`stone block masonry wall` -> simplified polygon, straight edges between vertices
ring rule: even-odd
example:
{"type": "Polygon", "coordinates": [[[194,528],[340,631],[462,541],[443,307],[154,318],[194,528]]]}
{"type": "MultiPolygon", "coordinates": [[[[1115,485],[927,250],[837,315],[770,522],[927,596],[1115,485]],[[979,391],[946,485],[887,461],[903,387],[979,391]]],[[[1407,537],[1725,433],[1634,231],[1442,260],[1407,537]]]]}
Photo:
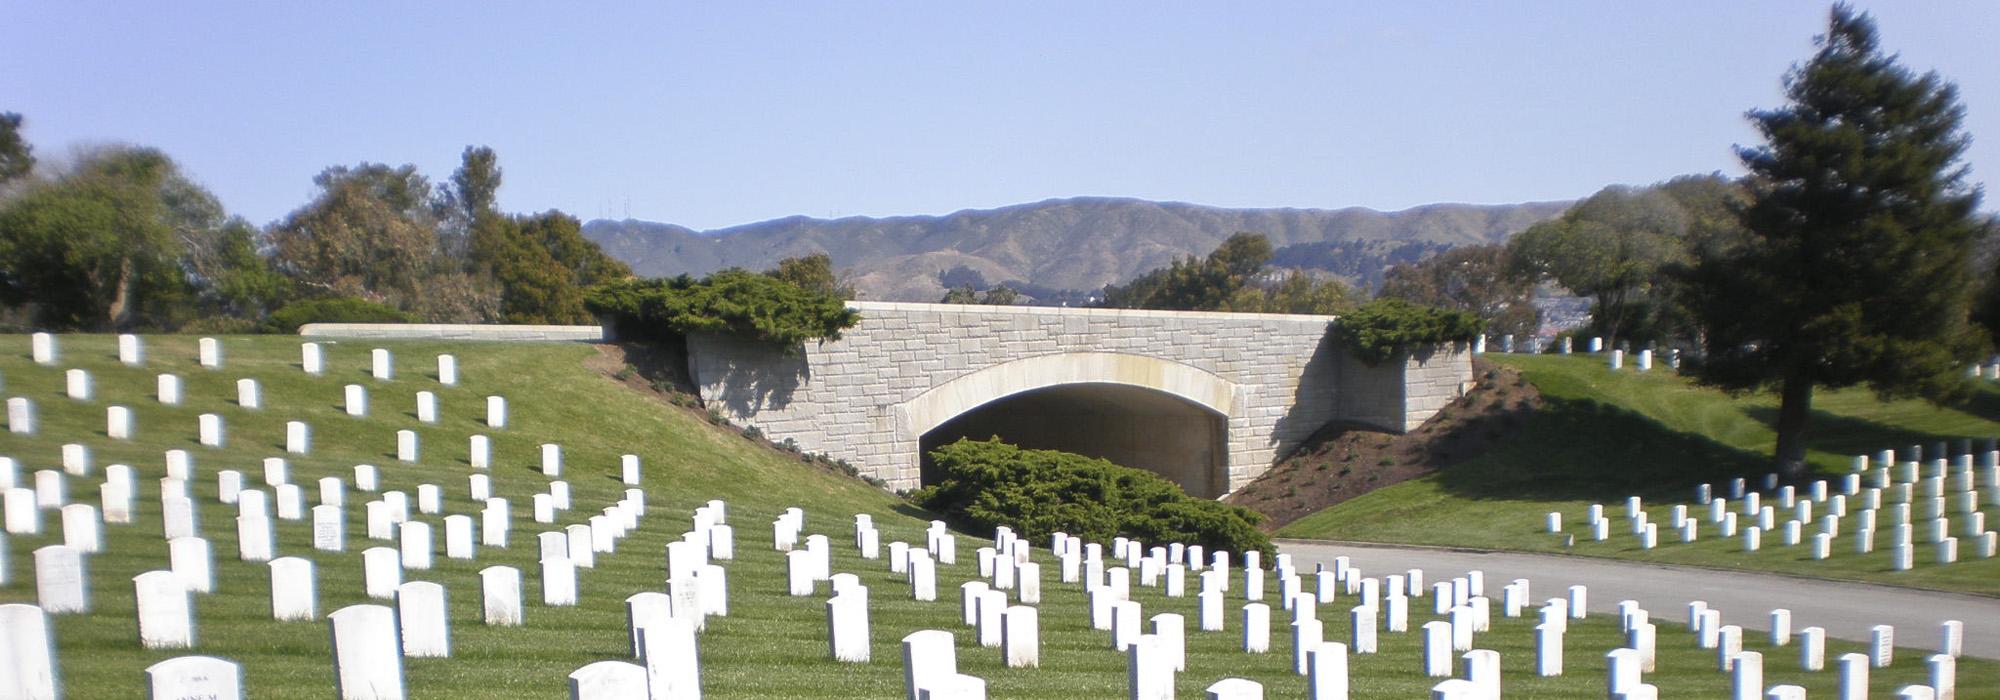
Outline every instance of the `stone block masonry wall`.
{"type": "Polygon", "coordinates": [[[1235,490],[1330,420],[1361,418],[1394,430],[1413,425],[1451,399],[1438,387],[1456,388],[1471,377],[1465,353],[1366,372],[1342,372],[1354,362],[1332,347],[1325,331],[1332,317],[1317,316],[853,302],[863,321],[837,341],[805,344],[796,355],[719,334],[688,338],[690,371],[705,401],[738,423],[757,427],[773,440],[793,439],[804,449],[844,459],[897,490],[920,486],[918,443],[923,433],[957,412],[1022,391],[1065,384],[1112,383],[1144,387],[1174,394],[1226,417],[1226,472],[1217,479],[1221,491],[1235,490]],[[1342,396],[1350,373],[1370,385],[1354,396],[1342,396]],[[1412,366],[1418,384],[1405,391],[1402,374],[1412,366]]]}

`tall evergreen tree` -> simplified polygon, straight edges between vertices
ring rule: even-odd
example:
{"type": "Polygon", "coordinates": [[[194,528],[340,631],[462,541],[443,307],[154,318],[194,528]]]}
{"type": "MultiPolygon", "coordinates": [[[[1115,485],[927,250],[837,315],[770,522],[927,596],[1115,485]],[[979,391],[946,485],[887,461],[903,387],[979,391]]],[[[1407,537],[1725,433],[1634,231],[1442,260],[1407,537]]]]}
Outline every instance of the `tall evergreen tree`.
{"type": "Polygon", "coordinates": [[[1749,172],[1750,203],[1739,211],[1747,234],[1733,244],[1705,248],[1692,273],[1691,306],[1705,330],[1709,355],[1701,370],[1705,381],[1736,391],[1776,388],[1780,395],[1775,459],[1781,474],[1803,476],[1814,387],[1868,386],[1881,395],[1945,398],[1965,389],[1962,368],[1980,347],[1966,320],[1972,286],[1967,259],[1982,229],[1974,216],[1981,192],[1965,182],[1967,170],[1960,160],[1970,140],[1960,127],[1964,112],[1955,87],[1932,72],[1917,76],[1881,50],[1873,19],[1837,4],[1815,54],[1785,76],[1788,105],[1749,114],[1766,143],[1737,150],[1749,172]]]}
{"type": "Polygon", "coordinates": [[[0,184],[27,176],[32,170],[34,163],[32,149],[19,132],[23,119],[19,113],[0,113],[0,184]]]}

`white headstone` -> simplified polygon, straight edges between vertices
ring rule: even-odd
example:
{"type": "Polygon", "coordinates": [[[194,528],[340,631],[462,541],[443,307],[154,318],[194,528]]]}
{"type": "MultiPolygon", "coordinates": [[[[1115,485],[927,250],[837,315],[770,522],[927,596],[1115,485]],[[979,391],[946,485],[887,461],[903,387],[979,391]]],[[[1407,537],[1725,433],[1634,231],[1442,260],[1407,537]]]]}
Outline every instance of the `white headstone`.
{"type": "Polygon", "coordinates": [[[427,570],[431,568],[434,550],[434,542],[429,524],[417,520],[401,523],[398,530],[399,550],[402,566],[407,569],[418,570],[427,570]]]}
{"type": "Polygon", "coordinates": [[[135,605],[141,646],[148,649],[186,648],[194,646],[195,640],[194,618],[188,590],[173,571],[157,570],[140,574],[133,579],[135,588],[135,605]]]}
{"type": "Polygon", "coordinates": [[[579,668],[569,675],[570,700],[618,700],[639,699],[648,698],[646,667],[628,662],[607,660],[595,662],[579,668]]]}
{"type": "Polygon", "coordinates": [[[95,553],[103,548],[102,528],[96,508],[88,504],[70,504],[62,507],[61,514],[63,526],[64,544],[83,553],[95,553]]]}
{"type": "Polygon", "coordinates": [[[1264,700],[1264,690],[1261,684],[1251,680],[1240,678],[1226,678],[1212,684],[1205,689],[1206,700],[1264,700]]]}
{"type": "Polygon", "coordinates": [[[419,460],[418,435],[412,430],[397,430],[397,459],[404,462],[415,462],[419,460]]]}
{"type": "Polygon", "coordinates": [[[132,411],[127,407],[114,405],[106,408],[106,434],[109,439],[126,440],[131,439],[134,429],[134,421],[132,411]]]}
{"type": "Polygon", "coordinates": [[[443,585],[426,581],[410,581],[398,587],[396,602],[404,655],[413,658],[441,658],[450,656],[449,628],[447,594],[443,585]]]}
{"type": "Polygon", "coordinates": [[[393,355],[389,350],[381,348],[371,349],[371,374],[374,379],[381,380],[389,380],[393,378],[393,355]]]}
{"type": "Polygon", "coordinates": [[[156,397],[159,403],[166,405],[180,405],[183,399],[182,382],[178,376],[171,374],[159,374],[156,379],[156,397]]]}
{"type": "Polygon", "coordinates": [[[145,669],[149,697],[158,700],[243,700],[241,668],[234,662],[208,656],[182,656],[161,661],[145,669]]]}
{"type": "Polygon", "coordinates": [[[36,429],[34,403],[29,399],[24,397],[13,397],[7,399],[7,409],[9,433],[34,435],[36,429]]]}
{"type": "Polygon", "coordinates": [[[401,639],[397,629],[396,612],[387,606],[363,604],[347,606],[328,615],[331,633],[337,695],[343,700],[404,700],[401,639]]]}
{"type": "Polygon", "coordinates": [[[215,447],[222,447],[224,443],[224,429],[222,417],[217,414],[206,413],[198,415],[198,431],[199,443],[204,446],[215,447]]]}
{"type": "Polygon", "coordinates": [[[544,475],[554,478],[560,478],[562,470],[562,463],[561,446],[554,444],[542,444],[540,448],[541,462],[541,470],[544,475]]]}
{"type": "Polygon", "coordinates": [[[491,465],[491,441],[486,435],[472,435],[469,439],[469,455],[468,459],[471,467],[475,469],[489,469],[491,465]]]}
{"type": "Polygon", "coordinates": [[[458,382],[457,362],[455,356],[450,354],[439,354],[437,358],[437,378],[440,384],[447,386],[455,386],[458,382]]]}
{"type": "Polygon", "coordinates": [[[700,700],[700,678],[695,626],[691,622],[674,617],[660,624],[646,628],[642,633],[642,660],[647,672],[648,694],[652,700],[700,700]]]}
{"type": "Polygon", "coordinates": [[[1244,621],[1243,626],[1243,648],[1246,653],[1268,653],[1270,643],[1269,620],[1269,607],[1261,603],[1249,603],[1242,607],[1244,621]]]}
{"type": "Polygon", "coordinates": [[[495,626],[518,626],[524,623],[520,570],[506,566],[490,566],[480,571],[483,606],[483,619],[485,624],[495,626]]]}
{"type": "Polygon", "coordinates": [[[402,566],[398,550],[386,547],[374,547],[363,551],[363,563],[364,589],[367,596],[379,599],[393,599],[402,581],[402,566]]]}
{"type": "Polygon", "coordinates": [[[335,552],[344,551],[345,529],[344,514],[341,507],[336,505],[320,505],[312,507],[313,533],[313,545],[316,550],[335,552]]]}
{"type": "Polygon", "coordinates": [[[957,675],[954,638],[950,632],[937,630],[923,630],[906,635],[902,640],[903,661],[906,695],[906,700],[919,700],[919,690],[932,687],[940,681],[957,675]]]}
{"type": "Polygon", "coordinates": [[[496,498],[488,498],[481,514],[480,536],[482,546],[499,547],[507,547],[510,522],[509,504],[506,499],[496,498]]]}
{"type": "Polygon", "coordinates": [[[240,561],[267,562],[275,556],[275,538],[272,521],[268,518],[258,515],[236,517],[240,561]]]}
{"type": "Polygon", "coordinates": [[[0,674],[0,697],[28,700],[54,700],[61,697],[55,642],[47,613],[37,606],[17,603],[0,604],[0,666],[9,672],[0,674]]]}
{"type": "Polygon", "coordinates": [[[186,589],[194,592],[207,593],[213,591],[212,557],[209,542],[198,537],[187,536],[169,539],[170,569],[186,589]]]}
{"type": "Polygon", "coordinates": [[[122,364],[134,366],[143,364],[144,360],[143,347],[143,342],[140,337],[130,334],[119,334],[117,338],[117,347],[118,359],[122,364]]]}
{"type": "Polygon", "coordinates": [[[1873,666],[1877,668],[1887,668],[1893,660],[1894,646],[1894,628],[1889,625],[1877,625],[1870,628],[1871,635],[1869,645],[1873,666]]]}
{"type": "Polygon", "coordinates": [[[356,384],[349,384],[344,386],[343,406],[345,411],[349,416],[358,417],[364,417],[368,415],[368,396],[366,387],[356,384]]]}
{"type": "Polygon", "coordinates": [[[211,369],[220,368],[222,361],[222,351],[220,342],[213,338],[205,337],[198,340],[198,360],[200,365],[205,368],[211,369]]]}
{"type": "Polygon", "coordinates": [[[487,396],[486,401],[486,422],[489,428],[500,429],[505,428],[507,423],[507,411],[506,398],[499,396],[487,396]]]}
{"type": "Polygon", "coordinates": [[[46,509],[58,509],[67,503],[67,482],[64,472],[52,470],[38,470],[35,474],[35,502],[38,507],[46,509]]]}
{"type": "Polygon", "coordinates": [[[445,517],[446,557],[454,559],[472,559],[475,555],[474,523],[471,517],[463,514],[456,514],[445,517]]]}
{"type": "Polygon", "coordinates": [[[65,473],[79,476],[88,474],[92,462],[90,448],[81,444],[72,443],[61,445],[61,465],[65,473]]]}
{"type": "Polygon", "coordinates": [[[301,344],[301,366],[303,371],[310,375],[318,376],[324,373],[324,356],[321,346],[314,342],[306,342],[301,344]]]}
{"type": "Polygon", "coordinates": [[[271,589],[271,606],[273,619],[280,621],[310,621],[316,618],[316,580],[314,564],[311,560],[298,557],[282,557],[269,561],[271,589]]]}
{"type": "Polygon", "coordinates": [[[246,378],[237,380],[236,385],[238,398],[237,403],[242,408],[255,410],[262,408],[261,395],[261,387],[255,379],[246,378]]]}
{"type": "Polygon", "coordinates": [[[437,396],[429,391],[419,391],[416,395],[416,410],[418,421],[426,423],[436,423],[438,419],[438,409],[437,396]]]}
{"type": "Polygon", "coordinates": [[[1002,657],[1009,668],[1039,668],[1039,617],[1037,608],[1022,605],[1007,607],[1003,614],[1002,657]]]}
{"type": "Polygon", "coordinates": [[[858,585],[854,588],[841,592],[828,600],[825,605],[828,621],[830,654],[837,661],[856,663],[867,663],[870,656],[870,640],[867,589],[858,585]]]}
{"type": "Polygon", "coordinates": [[[353,476],[356,489],[366,492],[376,491],[378,487],[377,469],[372,465],[356,465],[353,469],[353,476]]]}
{"type": "Polygon", "coordinates": [[[574,606],[577,602],[576,577],[576,567],[572,560],[566,557],[543,557],[540,562],[541,566],[543,599],[544,604],[550,606],[574,606]]]}
{"type": "Polygon", "coordinates": [[[309,454],[311,447],[311,432],[310,427],[307,423],[300,421],[287,421],[286,426],[286,452],[292,454],[309,454]]]}
{"type": "Polygon", "coordinates": [[[41,514],[36,490],[22,487],[5,489],[4,495],[0,495],[0,506],[4,506],[5,516],[5,531],[10,534],[29,535],[41,533],[41,514]]]}
{"type": "Polygon", "coordinates": [[[60,545],[48,545],[34,551],[34,565],[38,603],[42,609],[52,615],[89,611],[89,582],[83,553],[71,547],[60,545]]]}

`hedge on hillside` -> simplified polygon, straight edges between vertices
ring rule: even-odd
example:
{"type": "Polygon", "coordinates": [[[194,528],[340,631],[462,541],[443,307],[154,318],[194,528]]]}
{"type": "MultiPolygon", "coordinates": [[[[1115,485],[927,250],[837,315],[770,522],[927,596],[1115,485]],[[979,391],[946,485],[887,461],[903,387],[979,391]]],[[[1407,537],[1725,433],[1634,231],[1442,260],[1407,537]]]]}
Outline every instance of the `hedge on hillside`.
{"type": "Polygon", "coordinates": [[[296,333],[300,326],[310,323],[410,323],[418,321],[417,317],[382,304],[351,297],[328,297],[295,301],[270,314],[264,325],[269,331],[279,333],[296,333]]]}
{"type": "Polygon", "coordinates": [[[1483,329],[1480,319],[1473,313],[1425,306],[1394,298],[1379,298],[1362,305],[1333,323],[1330,329],[1337,341],[1368,365],[1374,366],[1408,349],[1452,342],[1469,341],[1483,329]]]}
{"type": "Polygon", "coordinates": [[[838,340],[841,330],[858,323],[858,313],[847,308],[842,300],[830,294],[810,291],[778,278],[731,268],[698,280],[684,275],[670,279],[627,280],[593,287],[586,293],[586,305],[593,313],[610,318],[623,338],[659,337],[662,333],[683,334],[700,332],[729,333],[763,343],[791,354],[807,339],[838,340]]]}
{"type": "Polygon", "coordinates": [[[959,440],[930,453],[943,474],[942,480],[911,495],[915,503],[981,530],[1006,525],[1023,537],[1042,543],[1057,530],[1100,543],[1122,536],[1159,544],[1175,542],[1234,552],[1261,551],[1268,557],[1275,552],[1268,537],[1256,527],[1264,518],[1253,511],[1187,495],[1178,485],[1150,472],[1116,465],[1108,461],[1060,451],[1024,449],[995,440],[984,441],[959,440]]]}

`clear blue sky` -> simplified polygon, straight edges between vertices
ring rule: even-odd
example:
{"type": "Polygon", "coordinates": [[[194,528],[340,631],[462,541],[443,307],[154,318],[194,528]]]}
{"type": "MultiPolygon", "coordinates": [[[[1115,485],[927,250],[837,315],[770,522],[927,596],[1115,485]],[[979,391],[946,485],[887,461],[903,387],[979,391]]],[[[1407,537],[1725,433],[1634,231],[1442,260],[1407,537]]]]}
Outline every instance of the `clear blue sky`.
{"type": "MultiPolygon", "coordinates": [[[[0,0],[0,110],[23,112],[40,155],[60,155],[76,144],[119,140],[163,148],[235,211],[261,223],[280,217],[312,196],[311,176],[333,163],[413,163],[441,182],[468,143],[495,147],[506,174],[500,204],[515,212],[559,208],[584,218],[632,216],[708,229],[777,217],[938,213],[1077,195],[1127,196],[1229,206],[1400,208],[1438,201],[1493,203],[1582,197],[1609,183],[1648,183],[1686,172],[1737,171],[1730,145],[1755,141],[1742,112],[1780,104],[1780,74],[1807,55],[1828,11],[1826,2],[1188,3],[758,3],[72,2],[0,0]]],[[[1976,182],[1995,183],[2000,147],[2000,1],[1861,2],[1880,22],[1886,43],[1916,69],[1936,69],[1962,87],[1976,182]]]]}

